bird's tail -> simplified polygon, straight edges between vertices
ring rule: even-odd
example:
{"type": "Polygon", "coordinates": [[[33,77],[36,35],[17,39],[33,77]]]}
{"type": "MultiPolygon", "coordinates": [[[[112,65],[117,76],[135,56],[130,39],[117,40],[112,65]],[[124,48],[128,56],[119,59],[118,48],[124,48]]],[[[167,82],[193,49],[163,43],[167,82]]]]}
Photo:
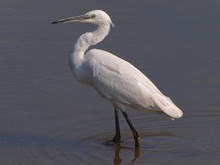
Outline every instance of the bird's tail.
{"type": "Polygon", "coordinates": [[[177,118],[181,118],[183,114],[183,112],[174,104],[170,98],[163,95],[158,96],[160,97],[164,97],[162,99],[160,98],[155,98],[155,100],[154,100],[159,109],[160,109],[167,115],[174,119],[177,118]]]}

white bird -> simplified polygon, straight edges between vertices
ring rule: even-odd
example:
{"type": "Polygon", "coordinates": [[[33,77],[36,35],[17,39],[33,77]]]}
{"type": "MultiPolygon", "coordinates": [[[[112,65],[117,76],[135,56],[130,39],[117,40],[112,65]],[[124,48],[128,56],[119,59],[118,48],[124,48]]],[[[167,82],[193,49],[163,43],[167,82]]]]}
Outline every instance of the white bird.
{"type": "Polygon", "coordinates": [[[87,84],[95,88],[98,94],[112,103],[115,111],[115,119],[116,133],[112,141],[115,142],[119,142],[121,137],[120,132],[118,115],[118,111],[122,112],[133,134],[135,142],[135,146],[139,148],[140,141],[140,137],[130,121],[126,112],[126,107],[131,107],[138,110],[144,111],[161,112],[173,118],[178,118],[182,117],[183,113],[171,100],[171,99],[162,94],[158,88],[140,71],[130,63],[104,50],[94,49],[88,50],[89,47],[102,41],[109,33],[111,25],[114,26],[108,14],[100,10],[93,10],[83,15],[71,17],[52,22],[52,24],[74,22],[90,23],[98,25],[98,27],[95,31],[82,34],[77,41],[74,48],[69,57],[69,64],[72,72],[76,79],[82,83],[87,84]]]}

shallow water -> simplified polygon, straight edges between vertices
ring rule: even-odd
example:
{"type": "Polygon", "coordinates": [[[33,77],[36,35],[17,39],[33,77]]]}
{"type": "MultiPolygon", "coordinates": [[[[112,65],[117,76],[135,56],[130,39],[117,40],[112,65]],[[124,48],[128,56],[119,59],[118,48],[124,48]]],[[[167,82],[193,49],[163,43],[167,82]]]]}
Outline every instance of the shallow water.
{"type": "Polygon", "coordinates": [[[220,136],[219,126],[220,122],[220,92],[219,88],[220,78],[219,69],[220,53],[220,20],[219,1],[194,1],[190,2],[184,1],[128,1],[124,2],[82,1],[78,2],[68,1],[50,1],[36,2],[24,0],[18,2],[2,0],[0,4],[1,25],[0,30],[0,147],[0,164],[8,165],[17,164],[54,164],[142,164],[218,164],[220,160],[220,146],[219,142],[220,136]],[[72,24],[50,25],[52,21],[65,17],[82,14],[93,9],[102,9],[109,13],[116,27],[112,29],[108,37],[101,43],[95,47],[109,51],[130,62],[142,71],[167,95],[181,108],[184,114],[183,118],[172,121],[168,118],[157,114],[145,113],[128,109],[130,118],[141,137],[141,144],[140,149],[135,149],[132,135],[124,118],[120,115],[122,139],[121,143],[115,144],[108,142],[114,135],[114,113],[112,105],[98,96],[95,91],[76,82],[72,76],[68,64],[68,55],[73,44],[79,35],[96,27],[88,24],[72,24]]]}

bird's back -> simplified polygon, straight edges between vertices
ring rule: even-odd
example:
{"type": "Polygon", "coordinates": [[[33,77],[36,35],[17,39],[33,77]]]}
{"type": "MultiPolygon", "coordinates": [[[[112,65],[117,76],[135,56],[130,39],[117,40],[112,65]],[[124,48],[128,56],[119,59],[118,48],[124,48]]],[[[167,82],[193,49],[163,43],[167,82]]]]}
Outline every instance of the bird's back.
{"type": "Polygon", "coordinates": [[[96,49],[92,49],[87,52],[84,57],[84,60],[80,68],[82,70],[87,83],[94,87],[100,95],[111,101],[114,105],[118,107],[119,109],[124,110],[125,106],[129,106],[139,110],[146,111],[158,111],[163,112],[169,116],[173,118],[178,118],[182,116],[182,112],[169,98],[162,94],[156,86],[141,72],[131,64],[120,58],[108,52],[96,49]]]}

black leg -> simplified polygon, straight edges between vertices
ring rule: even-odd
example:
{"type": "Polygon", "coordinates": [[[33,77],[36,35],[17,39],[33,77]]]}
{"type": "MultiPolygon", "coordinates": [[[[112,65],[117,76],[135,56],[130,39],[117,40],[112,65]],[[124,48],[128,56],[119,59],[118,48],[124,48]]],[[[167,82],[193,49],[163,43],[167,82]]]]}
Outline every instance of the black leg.
{"type": "Polygon", "coordinates": [[[119,121],[118,115],[118,111],[115,107],[115,119],[116,133],[114,139],[113,137],[113,142],[118,142],[121,138],[120,132],[119,121]]]}
{"type": "Polygon", "coordinates": [[[138,149],[140,142],[140,137],[137,132],[136,130],[129,119],[127,114],[126,111],[122,111],[123,114],[132,132],[134,137],[135,143],[135,147],[137,147],[138,149]]]}

